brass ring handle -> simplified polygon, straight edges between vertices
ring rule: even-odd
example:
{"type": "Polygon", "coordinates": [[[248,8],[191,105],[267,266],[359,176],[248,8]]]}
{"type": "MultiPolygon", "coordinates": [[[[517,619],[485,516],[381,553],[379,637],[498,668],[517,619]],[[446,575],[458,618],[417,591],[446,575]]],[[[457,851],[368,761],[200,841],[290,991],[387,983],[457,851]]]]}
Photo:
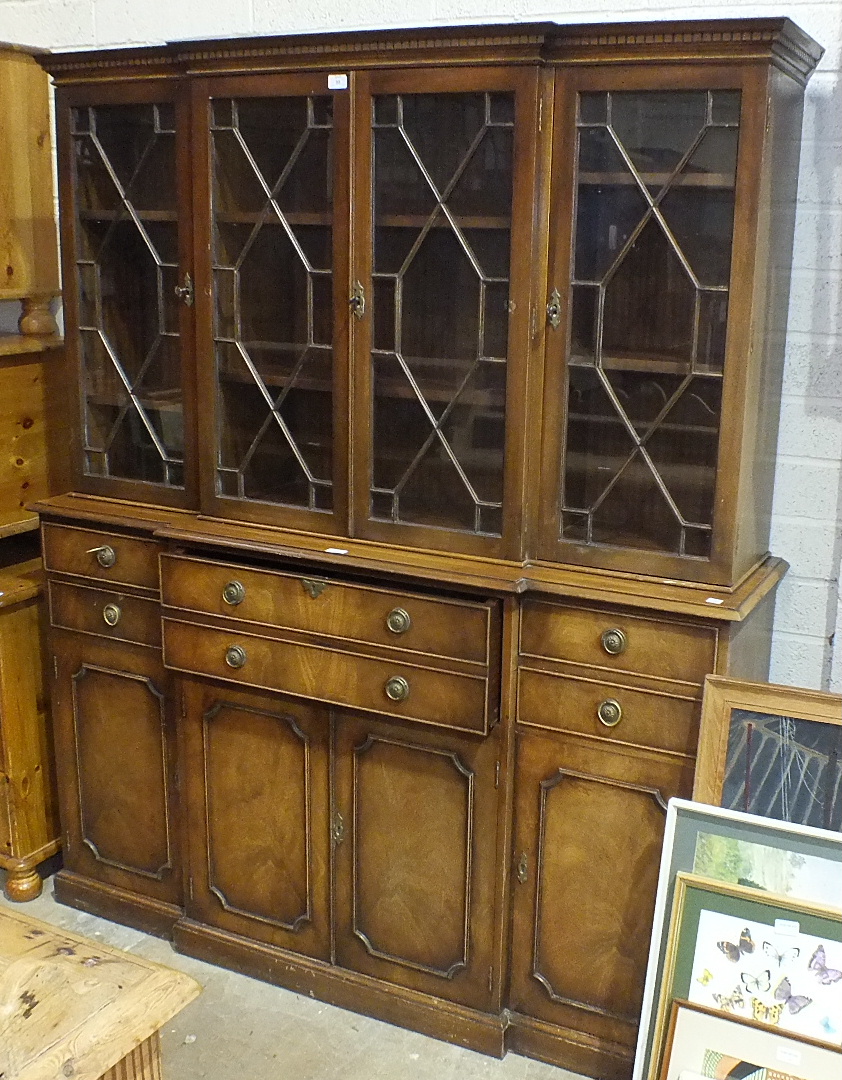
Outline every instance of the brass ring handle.
{"type": "Polygon", "coordinates": [[[88,553],[94,554],[97,562],[100,566],[107,569],[112,567],[116,564],[117,555],[115,549],[109,545],[102,545],[88,550],[88,553]]]}
{"type": "Polygon", "coordinates": [[[410,687],[406,679],[400,676],[393,676],[386,681],[384,688],[385,693],[388,698],[395,702],[400,702],[404,701],[408,698],[410,691],[410,687]]]}
{"type": "Polygon", "coordinates": [[[606,653],[613,656],[620,655],[626,650],[628,643],[626,635],[620,628],[612,628],[604,631],[601,636],[601,644],[606,653]]]}
{"type": "Polygon", "coordinates": [[[246,661],[246,652],[241,646],[235,645],[230,647],[226,650],[225,657],[225,661],[228,666],[234,669],[238,669],[243,667],[246,661]]]}
{"type": "Polygon", "coordinates": [[[115,627],[118,623],[121,617],[121,609],[116,603],[108,603],[104,606],[102,614],[104,622],[110,627],[115,627]]]}
{"type": "Polygon", "coordinates": [[[605,726],[611,728],[616,726],[622,720],[622,707],[616,699],[606,699],[597,707],[597,716],[599,721],[605,726]]]}
{"type": "Polygon", "coordinates": [[[245,598],[245,588],[242,583],[236,580],[233,580],[225,584],[222,591],[222,598],[225,603],[231,606],[236,606],[243,602],[245,598]]]}
{"type": "Polygon", "coordinates": [[[397,635],[403,634],[409,630],[411,626],[411,618],[408,612],[403,608],[398,607],[391,610],[386,617],[386,626],[389,631],[397,635]]]}

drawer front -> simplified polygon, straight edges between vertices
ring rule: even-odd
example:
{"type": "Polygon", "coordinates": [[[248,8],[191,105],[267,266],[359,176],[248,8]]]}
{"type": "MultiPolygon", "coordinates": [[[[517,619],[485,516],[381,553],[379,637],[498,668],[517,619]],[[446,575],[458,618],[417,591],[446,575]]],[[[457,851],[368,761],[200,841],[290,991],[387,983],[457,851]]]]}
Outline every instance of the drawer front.
{"type": "Polygon", "coordinates": [[[697,747],[700,704],[699,700],[687,700],[610,685],[558,676],[539,671],[522,668],[519,674],[518,720],[521,724],[575,733],[688,755],[695,755],[697,747]]]}
{"type": "Polygon", "coordinates": [[[51,625],[113,639],[158,647],[161,643],[160,607],[157,601],[103,590],[51,581],[49,587],[51,625]]]}
{"type": "Polygon", "coordinates": [[[490,638],[498,622],[496,602],[479,603],[430,598],[400,591],[379,589],[348,583],[169,556],[161,557],[162,599],[167,606],[308,632],[487,664],[490,650],[490,638]],[[222,597],[228,586],[230,603],[222,597]]]}
{"type": "Polygon", "coordinates": [[[43,528],[43,550],[45,566],[49,570],[111,583],[130,585],[157,590],[159,586],[158,573],[158,554],[161,547],[155,542],[107,532],[81,529],[46,523],[43,528]]]}
{"type": "Polygon", "coordinates": [[[634,615],[568,607],[537,601],[527,601],[524,605],[520,644],[520,653],[668,679],[701,684],[706,674],[714,670],[716,655],[716,631],[675,621],[648,619],[634,615]]]}
{"type": "Polygon", "coordinates": [[[163,619],[164,661],[169,668],[312,699],[461,730],[486,733],[490,724],[487,679],[348,654],[325,648],[293,643],[163,619]]]}

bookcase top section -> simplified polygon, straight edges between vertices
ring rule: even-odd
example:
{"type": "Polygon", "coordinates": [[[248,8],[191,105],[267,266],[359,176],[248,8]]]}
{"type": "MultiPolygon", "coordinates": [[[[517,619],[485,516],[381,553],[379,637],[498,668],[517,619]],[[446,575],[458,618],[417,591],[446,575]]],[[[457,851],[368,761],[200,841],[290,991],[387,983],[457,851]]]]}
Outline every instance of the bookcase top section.
{"type": "Polygon", "coordinates": [[[568,64],[653,61],[770,62],[802,84],[806,82],[825,50],[786,17],[745,19],[580,25],[545,23],[496,24],[295,35],[171,42],[152,47],[48,53],[37,58],[58,83],[88,82],[93,79],[119,79],[301,69],[384,67],[423,63],[450,64],[568,64]]]}

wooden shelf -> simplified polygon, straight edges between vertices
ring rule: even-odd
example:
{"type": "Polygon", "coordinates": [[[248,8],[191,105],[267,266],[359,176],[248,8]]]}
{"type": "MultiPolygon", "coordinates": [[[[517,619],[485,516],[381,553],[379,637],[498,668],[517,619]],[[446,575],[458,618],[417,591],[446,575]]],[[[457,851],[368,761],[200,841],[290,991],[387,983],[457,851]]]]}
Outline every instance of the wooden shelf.
{"type": "Polygon", "coordinates": [[[574,354],[569,357],[569,366],[595,369],[599,367],[605,370],[645,374],[674,374],[681,375],[692,374],[700,377],[722,379],[723,373],[721,369],[697,369],[691,372],[689,362],[676,360],[665,356],[651,355],[645,356],[630,353],[619,355],[603,355],[598,365],[594,358],[574,354]]]}
{"type": "MultiPolygon", "coordinates": [[[[693,173],[684,172],[675,177],[670,186],[671,190],[679,187],[710,188],[734,191],[735,187],[735,178],[729,174],[707,173],[703,172],[693,173]]],[[[628,171],[617,172],[582,172],[578,174],[578,183],[584,185],[615,186],[638,186],[635,177],[628,171]]],[[[648,188],[662,188],[670,178],[671,172],[647,172],[638,174],[648,188]]]]}
{"type": "Polygon", "coordinates": [[[58,335],[35,336],[31,335],[8,334],[0,336],[0,357],[31,354],[43,352],[60,348],[63,344],[63,338],[58,335]]]}
{"type": "MultiPolygon", "coordinates": [[[[128,223],[133,223],[133,219],[123,206],[115,210],[77,210],[77,218],[82,221],[88,221],[98,223],[109,223],[117,221],[128,223]]],[[[177,223],[179,218],[176,210],[143,210],[133,207],[135,213],[140,220],[146,222],[154,222],[177,223]]]]}

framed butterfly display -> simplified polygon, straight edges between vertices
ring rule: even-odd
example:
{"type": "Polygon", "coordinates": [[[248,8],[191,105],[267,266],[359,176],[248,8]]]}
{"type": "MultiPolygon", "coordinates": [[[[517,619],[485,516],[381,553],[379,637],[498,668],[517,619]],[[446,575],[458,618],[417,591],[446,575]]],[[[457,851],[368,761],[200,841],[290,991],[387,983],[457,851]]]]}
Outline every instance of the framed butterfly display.
{"type": "Polygon", "coordinates": [[[677,873],[668,940],[655,1019],[648,1080],[658,1079],[665,1031],[673,1000],[680,999],[731,1019],[754,1024],[829,1047],[842,1048],[842,912],[823,905],[801,901],[739,885],[715,881],[692,874],[677,873]]]}
{"type": "Polygon", "coordinates": [[[830,1080],[842,1075],[842,1052],[801,1038],[795,1038],[750,1020],[735,1020],[685,1001],[675,1001],[672,1006],[663,1061],[657,1080],[784,1080],[830,1080]]]}

